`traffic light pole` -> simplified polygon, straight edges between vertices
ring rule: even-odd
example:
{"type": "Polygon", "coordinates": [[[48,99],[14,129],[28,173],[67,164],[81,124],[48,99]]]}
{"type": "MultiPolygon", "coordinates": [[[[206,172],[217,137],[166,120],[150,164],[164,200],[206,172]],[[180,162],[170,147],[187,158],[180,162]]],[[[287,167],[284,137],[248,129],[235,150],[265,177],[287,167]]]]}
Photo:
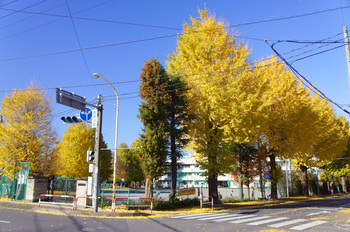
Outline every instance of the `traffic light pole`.
{"type": "Polygon", "coordinates": [[[102,94],[98,95],[98,102],[96,106],[86,102],[85,98],[70,92],[68,92],[59,88],[56,88],[56,102],[70,107],[84,111],[86,110],[86,105],[92,106],[92,107],[96,108],[97,112],[97,126],[95,134],[95,148],[94,146],[95,153],[93,169],[93,180],[92,193],[93,201],[92,201],[95,214],[98,211],[99,186],[100,168],[100,154],[101,148],[100,144],[101,144],[102,119],[102,115],[103,107],[101,103],[101,98],[102,94]]]}
{"type": "Polygon", "coordinates": [[[94,160],[93,179],[93,195],[92,193],[93,199],[93,203],[94,213],[98,212],[98,205],[99,189],[100,169],[100,165],[101,137],[102,119],[102,115],[103,107],[101,104],[101,95],[98,95],[97,112],[97,127],[95,133],[95,156],[94,160]]]}

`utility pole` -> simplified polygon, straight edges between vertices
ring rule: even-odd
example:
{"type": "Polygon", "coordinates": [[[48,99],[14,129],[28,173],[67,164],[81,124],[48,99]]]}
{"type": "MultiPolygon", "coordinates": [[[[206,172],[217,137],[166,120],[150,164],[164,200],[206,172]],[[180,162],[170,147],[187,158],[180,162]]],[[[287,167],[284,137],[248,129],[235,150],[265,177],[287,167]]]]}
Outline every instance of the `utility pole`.
{"type": "MultiPolygon", "coordinates": [[[[90,104],[85,101],[85,97],[80,96],[70,92],[65,91],[60,88],[56,88],[56,102],[82,111],[86,111],[86,105],[92,106],[92,107],[96,108],[97,112],[97,119],[95,137],[94,156],[92,186],[92,191],[93,201],[92,201],[95,214],[98,210],[99,188],[100,166],[100,157],[101,145],[102,123],[102,115],[103,107],[101,103],[101,94],[98,95],[98,101],[97,105],[90,104]]],[[[88,158],[89,154],[88,150],[87,157],[87,163],[91,160],[88,158]]]]}
{"type": "Polygon", "coordinates": [[[344,36],[346,51],[347,60],[348,74],[349,82],[350,80],[350,51],[349,40],[347,26],[345,26],[343,27],[344,31],[344,36]]]}
{"type": "Polygon", "coordinates": [[[103,107],[101,104],[101,95],[98,95],[97,112],[97,127],[95,133],[95,156],[94,160],[93,179],[93,203],[94,213],[98,212],[98,207],[99,189],[100,169],[100,161],[101,141],[101,137],[102,119],[102,115],[103,107]]]}

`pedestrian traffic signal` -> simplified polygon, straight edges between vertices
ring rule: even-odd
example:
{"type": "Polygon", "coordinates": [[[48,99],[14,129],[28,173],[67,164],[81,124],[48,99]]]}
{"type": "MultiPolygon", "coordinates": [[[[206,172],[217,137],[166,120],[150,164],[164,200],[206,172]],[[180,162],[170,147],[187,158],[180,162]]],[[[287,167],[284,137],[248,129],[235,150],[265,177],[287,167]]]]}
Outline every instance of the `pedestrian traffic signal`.
{"type": "Polygon", "coordinates": [[[67,116],[69,117],[61,117],[61,119],[63,122],[64,123],[79,123],[83,121],[78,117],[74,116],[73,117],[67,116]]]}
{"type": "Polygon", "coordinates": [[[87,152],[87,158],[86,158],[88,163],[93,161],[94,159],[94,155],[95,151],[93,149],[89,149],[87,152]]]}

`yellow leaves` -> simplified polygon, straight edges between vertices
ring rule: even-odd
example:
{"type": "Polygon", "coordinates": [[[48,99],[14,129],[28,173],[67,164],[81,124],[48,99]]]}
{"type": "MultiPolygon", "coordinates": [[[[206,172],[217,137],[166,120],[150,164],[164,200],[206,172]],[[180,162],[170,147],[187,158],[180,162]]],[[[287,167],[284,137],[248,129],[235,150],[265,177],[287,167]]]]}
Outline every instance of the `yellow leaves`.
{"type": "Polygon", "coordinates": [[[6,94],[1,105],[1,113],[4,117],[4,125],[0,126],[1,133],[0,136],[0,160],[3,160],[2,165],[9,169],[14,168],[10,165],[14,162],[30,162],[32,174],[42,175],[46,172],[49,165],[49,157],[51,157],[56,139],[56,135],[51,124],[52,110],[49,102],[49,98],[45,97],[44,93],[34,84],[32,84],[23,90],[14,90],[11,95],[6,94]]]}
{"type": "Polygon", "coordinates": [[[61,141],[58,145],[56,151],[56,171],[58,175],[66,176],[85,177],[89,175],[88,170],[88,164],[86,161],[86,153],[88,149],[93,149],[94,145],[93,131],[90,126],[83,123],[78,123],[76,124],[71,124],[67,129],[61,141]]]}

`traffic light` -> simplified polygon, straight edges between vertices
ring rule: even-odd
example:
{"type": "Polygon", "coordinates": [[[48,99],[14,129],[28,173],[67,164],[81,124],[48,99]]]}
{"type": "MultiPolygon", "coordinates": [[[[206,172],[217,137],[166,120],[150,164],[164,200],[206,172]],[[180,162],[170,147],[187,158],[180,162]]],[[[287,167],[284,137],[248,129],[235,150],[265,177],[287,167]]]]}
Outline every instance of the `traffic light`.
{"type": "Polygon", "coordinates": [[[83,121],[78,117],[74,116],[73,117],[67,116],[69,117],[61,117],[61,119],[63,122],[64,123],[79,123],[83,121]]]}
{"type": "Polygon", "coordinates": [[[94,149],[89,149],[87,152],[87,158],[86,158],[88,163],[93,161],[94,159],[94,153],[95,153],[94,149]]]}

